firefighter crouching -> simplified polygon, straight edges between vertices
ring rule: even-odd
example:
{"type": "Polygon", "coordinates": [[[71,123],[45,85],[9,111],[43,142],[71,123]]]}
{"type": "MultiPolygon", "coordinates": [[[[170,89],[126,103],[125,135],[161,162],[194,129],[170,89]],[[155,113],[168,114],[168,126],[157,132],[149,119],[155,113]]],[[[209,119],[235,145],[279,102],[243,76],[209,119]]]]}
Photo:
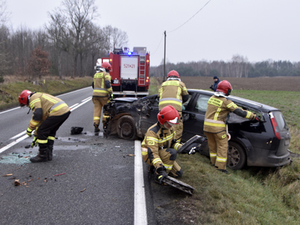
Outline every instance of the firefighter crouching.
{"type": "MultiPolygon", "coordinates": [[[[109,73],[111,69],[111,64],[107,62],[103,62],[101,66],[100,70],[95,73],[92,85],[93,91],[93,95],[92,100],[94,104],[94,115],[93,119],[95,131],[96,134],[100,131],[99,126],[101,114],[102,109],[104,105],[108,103],[113,96],[112,88],[111,83],[111,77],[109,73]]],[[[105,121],[107,116],[108,115],[103,115],[103,121],[105,121]]]]}
{"type": "Polygon", "coordinates": [[[240,116],[251,120],[260,121],[260,119],[253,113],[249,111],[244,110],[238,107],[235,103],[225,97],[230,95],[232,88],[231,84],[226,80],[222,80],[218,85],[216,91],[212,97],[208,101],[207,110],[205,115],[204,126],[204,133],[207,138],[210,155],[210,160],[212,165],[216,167],[220,172],[229,173],[226,169],[227,156],[228,146],[228,141],[226,131],[226,126],[225,122],[230,111],[240,116]]]}
{"type": "Polygon", "coordinates": [[[65,102],[60,99],[49,94],[39,92],[35,93],[28,90],[23,90],[19,97],[19,102],[21,107],[26,106],[32,110],[33,114],[27,129],[27,135],[31,137],[31,133],[38,128],[38,133],[36,130],[32,146],[37,143],[39,146],[39,152],[37,156],[30,158],[30,162],[42,162],[51,161],[53,156],[53,149],[54,141],[56,133],[59,128],[65,121],[69,117],[70,113],[69,106],[65,102]]]}
{"type": "Polygon", "coordinates": [[[157,176],[159,182],[162,183],[162,180],[170,174],[175,178],[182,177],[183,173],[181,168],[175,160],[177,156],[177,150],[182,146],[175,141],[175,137],[176,133],[173,128],[173,125],[177,124],[179,119],[179,112],[172,106],[170,105],[165,107],[157,114],[158,122],[150,127],[147,131],[141,146],[142,146],[142,155],[143,159],[149,166],[149,168],[155,169],[157,176]]]}
{"type": "Polygon", "coordinates": [[[182,111],[182,103],[186,102],[188,100],[189,96],[187,89],[185,85],[181,80],[179,75],[177,71],[173,70],[169,72],[167,76],[167,81],[163,82],[159,90],[159,110],[168,105],[172,105],[179,113],[179,124],[174,126],[174,130],[176,131],[176,137],[177,142],[180,142],[182,135],[183,130],[182,111]]]}

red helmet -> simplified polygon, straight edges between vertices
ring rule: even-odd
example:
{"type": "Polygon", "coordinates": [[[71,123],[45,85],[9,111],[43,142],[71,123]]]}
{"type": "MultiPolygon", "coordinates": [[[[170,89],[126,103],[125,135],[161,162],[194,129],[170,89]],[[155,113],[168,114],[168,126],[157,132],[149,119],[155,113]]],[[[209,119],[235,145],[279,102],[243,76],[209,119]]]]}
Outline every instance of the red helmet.
{"type": "Polygon", "coordinates": [[[167,78],[168,78],[173,76],[174,77],[180,78],[179,73],[177,71],[173,70],[169,72],[167,76],[167,78]]]}
{"type": "Polygon", "coordinates": [[[230,95],[231,91],[232,90],[233,90],[232,86],[231,85],[227,80],[224,80],[220,82],[217,87],[216,91],[219,92],[223,92],[226,96],[230,95]]]}
{"type": "Polygon", "coordinates": [[[105,68],[105,69],[110,71],[111,69],[111,64],[108,62],[103,62],[101,66],[101,67],[105,68]]]}
{"type": "Polygon", "coordinates": [[[20,106],[28,105],[29,101],[29,97],[32,92],[28,90],[23,90],[19,96],[19,100],[20,106]]]}
{"type": "Polygon", "coordinates": [[[173,106],[169,105],[161,109],[157,116],[158,120],[160,123],[161,124],[165,124],[163,123],[168,122],[172,124],[178,124],[179,114],[178,112],[173,106]]]}

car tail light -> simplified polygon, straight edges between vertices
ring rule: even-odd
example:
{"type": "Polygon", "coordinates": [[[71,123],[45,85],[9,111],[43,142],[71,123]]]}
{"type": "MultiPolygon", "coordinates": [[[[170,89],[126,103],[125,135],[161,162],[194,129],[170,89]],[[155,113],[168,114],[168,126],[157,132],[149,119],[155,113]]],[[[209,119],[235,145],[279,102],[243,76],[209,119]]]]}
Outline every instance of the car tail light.
{"type": "Polygon", "coordinates": [[[276,138],[277,137],[280,141],[281,137],[279,131],[279,127],[277,123],[276,119],[273,113],[271,112],[269,113],[272,124],[276,138]]]}

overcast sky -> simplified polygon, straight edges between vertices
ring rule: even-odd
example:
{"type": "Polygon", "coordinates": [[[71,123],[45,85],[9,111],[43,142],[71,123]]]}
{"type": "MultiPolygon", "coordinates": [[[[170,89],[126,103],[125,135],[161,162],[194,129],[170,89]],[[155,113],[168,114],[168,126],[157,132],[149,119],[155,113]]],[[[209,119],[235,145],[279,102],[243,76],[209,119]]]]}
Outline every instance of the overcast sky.
{"type": "MultiPolygon", "coordinates": [[[[300,62],[300,0],[177,0],[113,0],[109,1],[95,0],[100,16],[95,22],[102,26],[110,25],[126,32],[129,39],[128,47],[132,49],[136,46],[140,47],[145,46],[150,53],[151,65],[156,66],[162,62],[164,55],[164,30],[167,35],[166,40],[167,60],[173,63],[205,60],[209,61],[218,60],[230,61],[233,55],[240,55],[247,58],[249,62],[254,62],[266,60],[287,60],[294,62],[300,62]]],[[[11,13],[10,22],[15,30],[22,26],[32,29],[42,28],[49,20],[48,13],[61,5],[61,0],[6,0],[7,6],[7,12],[11,13]]]]}

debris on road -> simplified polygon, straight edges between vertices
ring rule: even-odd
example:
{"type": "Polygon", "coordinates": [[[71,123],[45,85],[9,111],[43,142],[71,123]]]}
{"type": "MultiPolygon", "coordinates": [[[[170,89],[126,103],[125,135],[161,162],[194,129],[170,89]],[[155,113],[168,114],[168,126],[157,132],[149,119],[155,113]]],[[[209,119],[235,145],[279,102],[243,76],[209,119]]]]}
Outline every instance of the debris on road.
{"type": "Polygon", "coordinates": [[[5,174],[7,175],[3,175],[3,177],[8,177],[14,175],[12,174],[5,174]]]}
{"type": "Polygon", "coordinates": [[[71,135],[77,134],[81,134],[83,130],[83,127],[71,127],[71,135]]]}
{"type": "Polygon", "coordinates": [[[66,174],[64,173],[59,173],[61,174],[56,174],[52,176],[58,176],[66,174]]]}
{"type": "Polygon", "coordinates": [[[87,189],[85,187],[84,189],[79,192],[83,192],[87,189]]]}
{"type": "Polygon", "coordinates": [[[14,186],[19,186],[20,184],[19,178],[18,180],[17,178],[14,182],[14,186]]]}

